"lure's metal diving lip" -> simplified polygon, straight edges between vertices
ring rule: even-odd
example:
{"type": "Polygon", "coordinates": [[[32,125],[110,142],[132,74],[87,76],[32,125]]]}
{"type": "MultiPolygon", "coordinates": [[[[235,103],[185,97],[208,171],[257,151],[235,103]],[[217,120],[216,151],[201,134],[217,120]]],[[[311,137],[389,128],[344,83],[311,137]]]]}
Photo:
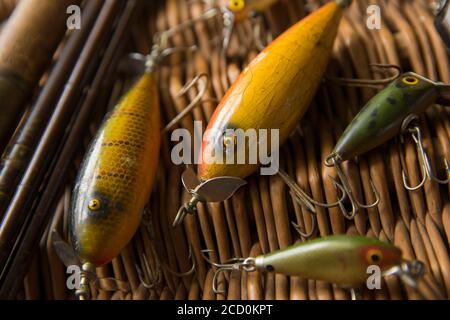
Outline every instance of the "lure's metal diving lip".
{"type": "Polygon", "coordinates": [[[196,212],[196,206],[198,202],[221,202],[228,199],[241,187],[247,183],[245,180],[237,177],[229,176],[215,177],[201,182],[197,177],[195,173],[191,167],[188,167],[183,173],[181,179],[184,187],[192,197],[189,201],[181,206],[173,222],[173,227],[179,226],[187,214],[192,214],[196,212]]]}

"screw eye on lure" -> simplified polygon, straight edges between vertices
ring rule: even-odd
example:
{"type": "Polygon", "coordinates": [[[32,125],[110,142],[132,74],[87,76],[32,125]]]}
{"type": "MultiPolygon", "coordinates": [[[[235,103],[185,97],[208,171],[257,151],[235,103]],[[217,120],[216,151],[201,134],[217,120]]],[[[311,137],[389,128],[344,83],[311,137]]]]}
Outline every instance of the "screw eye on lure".
{"type": "MultiPolygon", "coordinates": [[[[89,283],[96,267],[106,264],[116,257],[132,238],[140,224],[143,210],[151,192],[158,165],[161,132],[160,125],[160,109],[157,85],[154,72],[161,59],[180,49],[174,48],[165,49],[160,45],[155,44],[151,54],[145,57],[135,54],[130,58],[146,63],[142,66],[145,71],[104,120],[89,148],[81,165],[73,193],[69,224],[70,237],[73,249],[62,241],[57,241],[54,246],[57,253],[66,265],[74,261],[65,261],[68,256],[76,256],[82,265],[82,288],[75,293],[82,299],[90,298],[89,283]]],[[[198,77],[184,88],[184,91],[202,80],[198,77]]],[[[186,108],[191,108],[200,101],[198,97],[186,108]]],[[[198,95],[203,94],[206,89],[204,84],[198,95]]]]}
{"type": "Polygon", "coordinates": [[[97,278],[95,271],[95,264],[88,262],[82,263],[72,247],[62,239],[56,231],[52,229],[51,234],[51,240],[56,252],[61,260],[67,268],[77,266],[81,266],[79,276],[80,282],[75,292],[75,296],[82,300],[89,299],[91,291],[90,286],[91,284],[99,287],[100,289],[108,291],[115,291],[119,290],[123,292],[130,292],[130,287],[128,282],[114,278],[97,278]]]}
{"type": "Polygon", "coordinates": [[[253,30],[253,37],[258,50],[262,51],[264,47],[261,35],[261,30],[262,20],[260,19],[263,12],[267,10],[280,0],[226,0],[226,5],[219,8],[224,23],[223,32],[223,50],[226,51],[229,45],[233,30],[235,26],[246,19],[250,18],[255,20],[256,24],[253,30]]]}
{"type": "MultiPolygon", "coordinates": [[[[335,167],[339,177],[352,205],[352,211],[348,212],[342,204],[341,209],[347,218],[352,219],[359,208],[365,208],[377,205],[378,201],[371,205],[362,205],[353,194],[346,176],[341,167],[341,163],[375,148],[399,134],[410,134],[415,142],[422,170],[422,181],[416,186],[412,187],[408,185],[402,158],[402,173],[404,186],[409,190],[413,191],[422,187],[428,177],[433,181],[442,184],[450,183],[450,178],[443,180],[438,179],[433,172],[427,155],[423,146],[420,127],[418,123],[418,116],[424,112],[429,106],[435,103],[450,103],[450,86],[446,84],[432,81],[422,76],[412,72],[408,72],[401,75],[388,86],[372,98],[363,108],[348,126],[338,141],[333,151],[326,159],[325,165],[335,167]]],[[[447,177],[450,177],[450,170],[446,161],[447,177]]],[[[377,193],[374,186],[371,181],[372,189],[377,193]]]]}
{"type": "MultiPolygon", "coordinates": [[[[189,1],[192,2],[201,2],[207,4],[210,8],[205,11],[201,16],[184,22],[179,25],[169,29],[163,32],[169,35],[180,30],[188,27],[194,25],[199,22],[209,20],[215,17],[219,16],[222,18],[223,24],[222,37],[223,35],[222,47],[223,51],[227,51],[235,25],[249,18],[256,18],[280,0],[199,0],[189,1]]],[[[254,29],[253,32],[254,39],[258,49],[262,50],[263,47],[261,37],[261,21],[257,21],[258,23],[254,29]]]]}
{"type": "Polygon", "coordinates": [[[239,270],[250,272],[259,271],[273,272],[289,276],[298,276],[306,279],[319,280],[338,285],[352,288],[356,288],[366,283],[369,276],[367,270],[369,266],[379,266],[382,275],[398,275],[406,279],[408,284],[415,285],[415,280],[423,273],[423,268],[416,267],[423,264],[417,261],[409,262],[403,261],[401,250],[393,245],[373,238],[357,236],[335,235],[297,243],[284,249],[255,257],[235,259],[223,264],[215,263],[204,255],[210,251],[206,250],[202,251],[204,259],[217,268],[213,278],[213,292],[218,293],[224,293],[217,289],[218,276],[221,272],[239,270]]]}
{"type": "MultiPolygon", "coordinates": [[[[222,99],[210,120],[202,144],[198,170],[199,180],[192,171],[183,176],[183,184],[194,197],[180,209],[173,225],[179,225],[187,213],[195,213],[195,206],[200,201],[222,201],[231,196],[234,191],[245,183],[244,179],[257,170],[261,166],[261,161],[250,161],[250,155],[257,153],[265,146],[267,152],[269,141],[276,162],[277,147],[284,142],[295,128],[310,104],[320,83],[329,61],[344,7],[349,5],[351,1],[337,0],[328,3],[284,32],[256,57],[240,75],[222,99]],[[262,131],[268,133],[265,137],[261,134],[259,140],[248,143],[246,137],[242,139],[233,135],[238,131],[246,134],[249,129],[257,135],[262,131]],[[234,159],[233,164],[226,161],[214,161],[216,150],[221,150],[221,155],[228,159],[237,155],[244,155],[244,161],[234,159]],[[208,191],[217,189],[218,195],[208,191]]],[[[303,196],[303,201],[308,208],[314,211],[314,205],[303,196]]]]}
{"type": "Polygon", "coordinates": [[[240,178],[229,176],[218,177],[207,180],[203,182],[200,181],[192,168],[188,167],[183,173],[181,179],[184,187],[192,196],[189,202],[186,203],[181,206],[173,223],[174,227],[181,224],[187,214],[191,214],[195,213],[198,202],[219,202],[227,200],[234,194],[237,189],[246,184],[246,181],[240,178]]]}

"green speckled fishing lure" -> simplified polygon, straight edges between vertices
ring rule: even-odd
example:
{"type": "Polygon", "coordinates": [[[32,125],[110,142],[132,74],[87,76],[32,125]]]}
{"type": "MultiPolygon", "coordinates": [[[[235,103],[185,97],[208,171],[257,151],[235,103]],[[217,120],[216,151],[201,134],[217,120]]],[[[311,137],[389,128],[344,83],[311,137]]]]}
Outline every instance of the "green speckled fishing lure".
{"type": "Polygon", "coordinates": [[[438,102],[448,102],[448,98],[450,94],[450,86],[432,81],[413,72],[409,72],[404,74],[371,99],[353,120],[342,135],[337,143],[331,156],[341,161],[345,161],[375,148],[388,140],[401,133],[403,122],[413,115],[418,115],[422,113],[432,104],[438,102]]]}
{"type": "Polygon", "coordinates": [[[378,266],[383,275],[397,274],[401,276],[406,274],[413,276],[408,267],[411,263],[402,260],[402,251],[392,244],[368,237],[341,235],[333,235],[304,242],[300,242],[286,248],[263,255],[241,259],[236,259],[229,263],[219,264],[211,262],[208,258],[204,257],[208,262],[217,267],[213,282],[213,290],[217,293],[221,293],[217,288],[217,277],[220,272],[226,271],[241,270],[249,272],[260,270],[270,272],[316,280],[320,280],[343,286],[355,288],[365,283],[370,275],[367,270],[369,266],[378,266]]]}
{"type": "Polygon", "coordinates": [[[404,169],[403,171],[403,181],[406,189],[413,191],[422,187],[428,177],[435,182],[446,184],[450,182],[450,171],[446,161],[447,175],[447,180],[440,180],[434,175],[427,155],[423,146],[420,128],[418,121],[420,115],[430,106],[435,103],[450,104],[450,85],[431,80],[412,72],[407,72],[400,76],[383,90],[373,97],[351,122],[338,141],[333,151],[327,158],[325,164],[335,167],[343,186],[352,205],[352,210],[349,214],[341,204],[341,209],[347,218],[352,219],[359,208],[369,208],[377,205],[379,198],[373,183],[372,188],[376,194],[377,200],[374,204],[366,205],[361,204],[352,193],[349,183],[341,167],[341,162],[345,161],[362,154],[379,146],[399,134],[411,134],[416,145],[422,169],[422,180],[417,186],[409,187],[404,169]]]}

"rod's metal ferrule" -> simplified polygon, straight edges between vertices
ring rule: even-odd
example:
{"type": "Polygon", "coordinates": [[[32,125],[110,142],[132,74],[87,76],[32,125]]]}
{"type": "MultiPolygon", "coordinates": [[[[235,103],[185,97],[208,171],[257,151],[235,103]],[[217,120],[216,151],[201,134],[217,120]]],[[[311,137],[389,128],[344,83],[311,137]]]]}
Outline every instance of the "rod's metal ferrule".
{"type": "Polygon", "coordinates": [[[351,5],[352,1],[353,0],[335,0],[335,2],[343,8],[345,8],[351,5]]]}

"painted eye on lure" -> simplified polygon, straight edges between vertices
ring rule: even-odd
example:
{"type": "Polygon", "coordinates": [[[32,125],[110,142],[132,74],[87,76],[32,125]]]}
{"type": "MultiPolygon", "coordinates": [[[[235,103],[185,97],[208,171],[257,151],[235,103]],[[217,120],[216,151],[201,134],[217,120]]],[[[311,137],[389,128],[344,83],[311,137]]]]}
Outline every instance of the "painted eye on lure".
{"type": "Polygon", "coordinates": [[[419,79],[413,76],[406,76],[402,78],[402,82],[408,85],[412,85],[411,86],[415,85],[419,83],[419,79]]]}
{"type": "Polygon", "coordinates": [[[101,201],[98,199],[94,198],[89,201],[88,206],[89,210],[94,211],[99,211],[102,205],[101,201]]]}
{"type": "Polygon", "coordinates": [[[374,264],[376,265],[382,262],[383,258],[383,255],[381,251],[377,249],[370,249],[367,253],[367,262],[370,264],[374,264]]]}
{"type": "Polygon", "coordinates": [[[238,11],[239,11],[245,8],[245,0],[230,0],[228,4],[228,9],[233,12],[238,11]]]}
{"type": "Polygon", "coordinates": [[[350,201],[352,209],[349,213],[345,207],[340,206],[345,218],[352,219],[360,208],[366,209],[377,206],[379,199],[379,195],[372,181],[369,181],[375,196],[376,201],[371,204],[363,204],[355,197],[349,183],[348,178],[344,172],[341,163],[372,150],[398,135],[410,135],[415,143],[421,170],[420,182],[415,186],[410,186],[406,171],[403,167],[404,161],[401,161],[403,185],[408,191],[415,191],[422,187],[428,179],[441,184],[448,184],[450,180],[450,170],[445,159],[444,164],[448,175],[446,179],[439,179],[433,171],[422,141],[422,135],[420,125],[420,116],[429,107],[436,103],[447,105],[450,101],[450,85],[434,81],[418,74],[411,72],[407,72],[395,78],[390,84],[371,99],[355,117],[342,134],[332,152],[327,158],[324,165],[335,167],[336,171],[350,201]]]}
{"type": "MultiPolygon", "coordinates": [[[[303,19],[286,31],[276,39],[257,56],[250,63],[233,84],[222,99],[211,118],[207,129],[217,134],[222,134],[226,128],[241,129],[245,131],[249,129],[275,129],[279,131],[279,144],[284,143],[295,128],[309,106],[320,83],[332,54],[332,50],[343,11],[344,4],[340,1],[331,1],[320,9],[303,19]]],[[[221,176],[232,176],[242,178],[246,178],[258,169],[259,163],[234,164],[205,161],[199,167],[199,176],[202,181],[221,176]]],[[[210,157],[205,143],[202,151],[204,155],[203,159],[210,157]]]]}
{"type": "MultiPolygon", "coordinates": [[[[230,191],[235,191],[235,186],[244,185],[245,179],[261,167],[261,161],[248,161],[244,163],[223,161],[216,161],[210,147],[210,141],[220,141],[225,130],[232,127],[236,130],[277,130],[277,141],[271,140],[271,152],[274,147],[273,143],[278,146],[285,142],[307,110],[321,82],[331,57],[333,47],[344,8],[350,4],[352,0],[336,0],[330,2],[292,26],[276,39],[255,57],[239,76],[221,100],[205,129],[213,135],[203,140],[198,169],[198,180],[204,183],[220,178],[226,178],[230,191]]],[[[178,225],[187,213],[194,213],[197,203],[211,198],[194,191],[195,186],[187,191],[192,195],[191,200],[180,208],[173,225],[178,225]]],[[[263,144],[263,140],[255,143],[243,143],[242,154],[251,154],[253,150],[258,152],[258,146],[263,144]]],[[[237,144],[233,139],[225,138],[222,143],[227,146],[237,144]]],[[[263,1],[248,2],[246,9],[254,9],[253,4],[262,4],[263,1]]],[[[306,207],[310,208],[314,206],[309,198],[303,197],[306,207]]],[[[233,194],[222,193],[222,201],[233,194]]],[[[331,207],[327,204],[320,204],[316,200],[315,204],[331,207]]],[[[267,148],[268,143],[264,142],[267,148]]]]}
{"type": "MultiPolygon", "coordinates": [[[[55,238],[59,245],[55,246],[56,252],[65,265],[74,265],[67,260],[69,250],[78,261],[77,265],[82,264],[81,280],[82,286],[75,294],[82,299],[90,297],[90,283],[93,278],[88,275],[94,273],[95,268],[104,265],[117,257],[136,232],[142,220],[142,213],[151,193],[158,167],[160,152],[161,134],[167,131],[195,106],[199,104],[202,97],[208,88],[208,75],[200,74],[182,88],[178,96],[186,94],[194,85],[199,84],[198,93],[191,103],[161,131],[161,123],[159,97],[155,70],[160,60],[178,51],[166,46],[160,38],[156,37],[151,53],[146,56],[136,53],[128,55],[120,64],[124,71],[133,74],[137,71],[139,75],[134,84],[120,100],[104,120],[84,157],[73,192],[69,217],[69,230],[72,246],[67,245],[55,238]],[[101,210],[101,215],[89,213],[101,210]]],[[[182,277],[190,272],[178,275],[182,277]]]]}
{"type": "Polygon", "coordinates": [[[297,243],[283,249],[254,257],[234,259],[232,263],[219,264],[212,262],[203,254],[204,259],[217,267],[213,280],[213,289],[215,293],[222,293],[217,288],[216,282],[220,273],[229,270],[240,270],[248,272],[259,271],[273,272],[289,276],[296,276],[313,280],[319,280],[343,286],[358,287],[367,280],[367,265],[378,265],[383,275],[391,275],[395,273],[414,273],[410,267],[414,262],[403,261],[401,250],[392,244],[368,237],[343,235],[334,235],[297,243]],[[365,254],[361,260],[361,253],[365,254]]]}
{"type": "Polygon", "coordinates": [[[149,69],[137,79],[135,83],[104,120],[86,154],[79,172],[73,193],[69,227],[74,250],[82,263],[91,263],[97,267],[109,262],[116,257],[138,229],[141,217],[141,213],[150,194],[156,173],[159,157],[160,135],[160,119],[157,86],[153,71],[149,69]],[[129,134],[130,127],[134,130],[134,134],[129,134]],[[101,221],[96,213],[102,213],[101,221]]]}

